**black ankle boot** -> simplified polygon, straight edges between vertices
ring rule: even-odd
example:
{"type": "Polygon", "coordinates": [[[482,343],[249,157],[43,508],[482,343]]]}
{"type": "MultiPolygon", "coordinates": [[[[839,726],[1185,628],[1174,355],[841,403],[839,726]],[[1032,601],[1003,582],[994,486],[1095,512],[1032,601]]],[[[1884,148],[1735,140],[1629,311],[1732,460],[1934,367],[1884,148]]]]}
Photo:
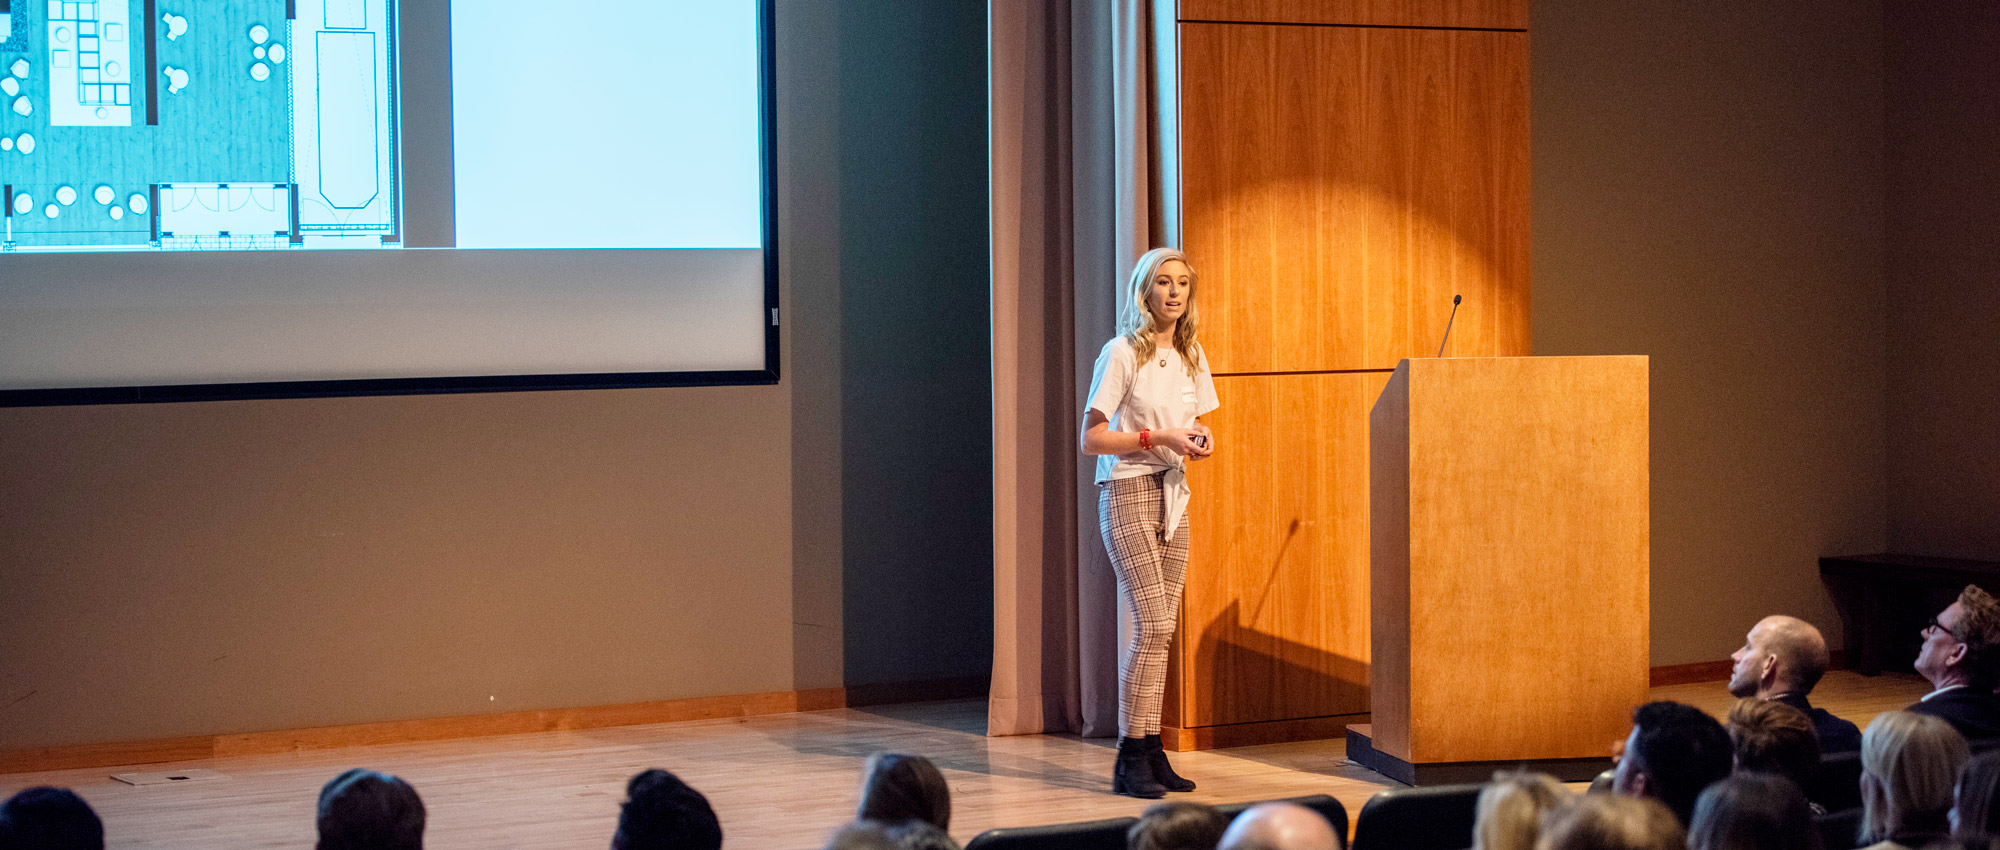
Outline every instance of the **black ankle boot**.
{"type": "Polygon", "coordinates": [[[1178,775],[1173,769],[1166,756],[1161,735],[1156,733],[1143,738],[1148,751],[1149,763],[1154,780],[1168,791],[1175,792],[1189,792],[1195,790],[1197,784],[1178,775]]]}
{"type": "Polygon", "coordinates": [[[1153,776],[1149,749],[1143,739],[1120,737],[1113,777],[1113,793],[1140,798],[1153,799],[1163,797],[1166,790],[1153,776]]]}

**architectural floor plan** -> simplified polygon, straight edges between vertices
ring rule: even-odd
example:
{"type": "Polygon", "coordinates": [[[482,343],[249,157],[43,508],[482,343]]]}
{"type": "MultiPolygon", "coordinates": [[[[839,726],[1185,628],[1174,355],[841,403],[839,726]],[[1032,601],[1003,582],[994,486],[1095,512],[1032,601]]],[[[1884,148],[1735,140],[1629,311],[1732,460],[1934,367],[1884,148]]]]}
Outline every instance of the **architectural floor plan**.
{"type": "Polygon", "coordinates": [[[399,161],[396,115],[396,0],[0,0],[0,246],[0,251],[155,250],[227,250],[396,247],[400,244],[399,161]]]}

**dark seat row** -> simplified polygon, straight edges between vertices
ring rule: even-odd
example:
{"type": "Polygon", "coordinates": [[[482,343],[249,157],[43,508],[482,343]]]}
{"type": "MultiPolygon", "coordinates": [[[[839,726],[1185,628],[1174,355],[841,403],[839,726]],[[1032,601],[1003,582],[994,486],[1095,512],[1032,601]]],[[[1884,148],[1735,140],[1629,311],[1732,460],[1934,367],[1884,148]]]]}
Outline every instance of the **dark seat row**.
{"type": "MultiPolygon", "coordinates": [[[[1464,784],[1387,790],[1375,794],[1365,803],[1356,819],[1353,850],[1459,850],[1471,846],[1478,796],[1484,785],[1464,784]]],[[[982,833],[966,845],[966,850],[1124,850],[1127,832],[1138,819],[1129,817],[1058,825],[995,829],[982,833]]],[[[1344,842],[1349,818],[1341,802],[1326,794],[1272,801],[1296,803],[1324,815],[1344,842]]],[[[1232,818],[1257,803],[1246,802],[1217,806],[1225,817],[1232,818]]]]}
{"type": "MultiPolygon", "coordinates": [[[[998,828],[981,833],[965,846],[965,850],[1125,850],[1127,831],[1138,821],[1134,816],[1092,821],[1038,826],[998,828]]],[[[1339,801],[1327,794],[1275,800],[1217,805],[1217,810],[1230,820],[1258,802],[1285,802],[1297,804],[1317,811],[1331,823],[1335,833],[1344,843],[1348,824],[1347,812],[1339,801]]]]}

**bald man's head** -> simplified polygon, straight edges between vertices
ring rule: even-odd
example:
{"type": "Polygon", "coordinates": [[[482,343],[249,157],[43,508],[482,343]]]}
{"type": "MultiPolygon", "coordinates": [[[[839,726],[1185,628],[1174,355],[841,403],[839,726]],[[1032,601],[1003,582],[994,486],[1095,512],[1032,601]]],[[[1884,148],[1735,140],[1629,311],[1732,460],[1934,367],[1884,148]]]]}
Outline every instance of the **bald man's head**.
{"type": "Polygon", "coordinates": [[[1340,850],[1340,841],[1325,818],[1313,810],[1291,803],[1264,803],[1246,810],[1232,822],[1222,837],[1218,850],[1340,850]]]}
{"type": "Polygon", "coordinates": [[[1734,696],[1768,698],[1782,693],[1808,694],[1817,685],[1830,663],[1830,656],[1823,635],[1812,624],[1794,617],[1775,614],[1758,622],[1747,635],[1745,645],[1731,656],[1735,664],[1728,688],[1734,696]]]}

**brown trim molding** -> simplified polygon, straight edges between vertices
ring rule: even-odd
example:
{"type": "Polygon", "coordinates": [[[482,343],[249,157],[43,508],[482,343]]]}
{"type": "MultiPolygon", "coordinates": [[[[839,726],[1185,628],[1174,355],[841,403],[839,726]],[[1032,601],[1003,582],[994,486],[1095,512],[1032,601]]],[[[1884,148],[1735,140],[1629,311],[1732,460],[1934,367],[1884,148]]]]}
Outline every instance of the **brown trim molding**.
{"type": "Polygon", "coordinates": [[[890,703],[954,699],[983,694],[987,686],[984,678],[720,696],[596,706],[406,720],[336,726],[122,742],[0,750],[0,774],[199,760],[244,755],[540,732],[573,730],[788,713],[890,703]]]}

